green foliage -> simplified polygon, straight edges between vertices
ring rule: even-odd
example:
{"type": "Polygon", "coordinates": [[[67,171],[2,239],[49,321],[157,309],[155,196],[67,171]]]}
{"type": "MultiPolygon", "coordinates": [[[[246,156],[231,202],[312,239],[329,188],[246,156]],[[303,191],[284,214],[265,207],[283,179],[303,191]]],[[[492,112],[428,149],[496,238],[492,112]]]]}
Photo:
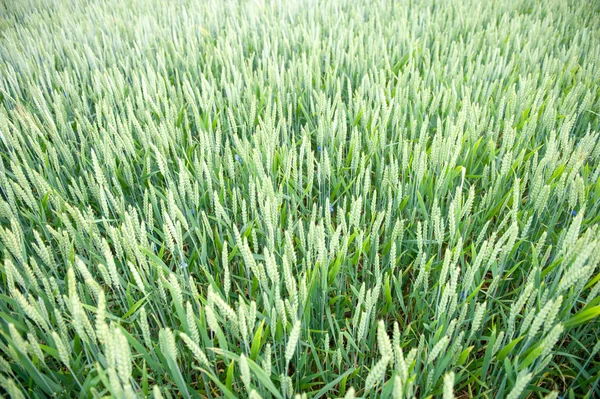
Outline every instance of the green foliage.
{"type": "Polygon", "coordinates": [[[600,227],[600,22],[593,2],[508,0],[491,1],[241,0],[121,1],[29,0],[3,2],[0,20],[0,385],[10,398],[73,397],[233,398],[418,397],[585,397],[600,397],[600,227]]]}

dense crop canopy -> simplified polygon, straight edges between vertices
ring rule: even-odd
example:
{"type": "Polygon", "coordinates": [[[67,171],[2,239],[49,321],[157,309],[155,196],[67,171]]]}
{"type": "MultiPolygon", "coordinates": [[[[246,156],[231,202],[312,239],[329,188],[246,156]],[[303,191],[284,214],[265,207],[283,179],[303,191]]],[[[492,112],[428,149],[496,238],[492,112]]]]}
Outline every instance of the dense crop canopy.
{"type": "Polygon", "coordinates": [[[75,397],[231,398],[430,397],[543,398],[600,396],[600,12],[597,1],[469,0],[176,0],[8,0],[0,7],[0,385],[10,398],[75,397]]]}

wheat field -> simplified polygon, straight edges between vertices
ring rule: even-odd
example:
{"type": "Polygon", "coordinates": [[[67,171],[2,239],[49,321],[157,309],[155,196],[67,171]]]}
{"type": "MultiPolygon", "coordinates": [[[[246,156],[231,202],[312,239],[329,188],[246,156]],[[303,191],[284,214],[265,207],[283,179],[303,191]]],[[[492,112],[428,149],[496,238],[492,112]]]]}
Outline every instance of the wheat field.
{"type": "Polygon", "coordinates": [[[600,5],[597,1],[353,0],[4,0],[0,10],[0,397],[13,398],[372,398],[600,398],[600,5]]]}

